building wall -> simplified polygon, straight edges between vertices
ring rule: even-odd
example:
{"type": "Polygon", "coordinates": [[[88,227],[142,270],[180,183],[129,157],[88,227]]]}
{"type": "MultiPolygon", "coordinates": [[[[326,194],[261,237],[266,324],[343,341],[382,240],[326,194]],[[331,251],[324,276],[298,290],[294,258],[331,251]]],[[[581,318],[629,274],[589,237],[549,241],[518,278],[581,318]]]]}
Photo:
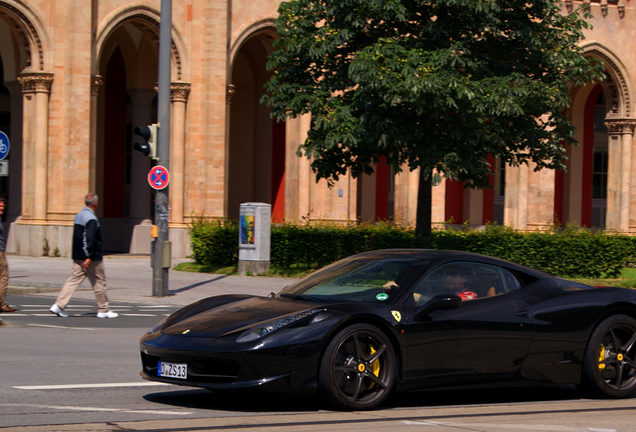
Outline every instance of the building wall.
{"type": "MultiPolygon", "coordinates": [[[[145,178],[152,162],[131,149],[131,128],[155,122],[160,0],[133,1],[29,0],[0,0],[0,54],[7,91],[2,97],[2,110],[10,106],[11,170],[6,183],[10,202],[5,221],[9,229],[9,252],[40,256],[45,240],[65,257],[70,255],[69,229],[87,191],[96,191],[107,198],[123,174],[127,178],[113,198],[122,209],[115,217],[108,217],[115,204],[99,210],[111,249],[118,252],[149,253],[153,197],[145,178]],[[106,92],[114,85],[114,72],[108,73],[115,51],[122,54],[126,101],[118,101],[125,113],[111,111],[106,92]],[[126,131],[124,156],[113,157],[109,134],[114,126],[126,131]]],[[[384,197],[376,197],[377,185],[372,178],[360,181],[344,176],[330,189],[324,181],[316,183],[307,159],[294,155],[306,136],[309,117],[289,120],[274,133],[268,110],[257,103],[268,75],[265,68],[266,56],[276,35],[273,23],[280,0],[174,0],[172,13],[173,37],[172,82],[170,225],[174,257],[189,254],[186,228],[194,214],[214,218],[235,217],[240,201],[275,201],[271,177],[284,164],[284,203],[278,207],[287,220],[345,222],[391,214],[399,222],[415,224],[419,173],[406,171],[395,174],[392,207],[386,210],[384,197]],[[274,152],[277,140],[284,140],[285,151],[274,152]]],[[[633,148],[635,47],[633,43],[635,6],[629,1],[623,9],[610,4],[605,12],[598,3],[592,3],[592,30],[587,31],[582,47],[605,64],[609,79],[601,85],[607,97],[610,149],[610,164],[607,219],[609,228],[636,232],[636,181],[631,180],[636,164],[633,148]]],[[[559,213],[563,222],[580,223],[585,211],[583,181],[586,171],[582,147],[568,149],[568,173],[562,174],[525,167],[507,168],[503,223],[522,229],[541,229],[551,224],[559,213]]],[[[466,190],[452,204],[461,206],[463,221],[478,226],[492,213],[492,200],[486,192],[466,190]]],[[[577,137],[582,142],[592,85],[572,89],[571,119],[579,129],[577,137]]],[[[433,222],[443,223],[449,211],[448,193],[455,190],[444,181],[433,188],[433,222]]]]}

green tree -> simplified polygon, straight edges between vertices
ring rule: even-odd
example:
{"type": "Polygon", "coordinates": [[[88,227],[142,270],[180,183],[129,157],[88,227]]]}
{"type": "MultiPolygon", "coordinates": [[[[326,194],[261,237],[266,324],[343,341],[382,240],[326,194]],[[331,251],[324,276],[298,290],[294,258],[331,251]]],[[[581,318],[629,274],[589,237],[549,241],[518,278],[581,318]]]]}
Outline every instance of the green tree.
{"type": "Polygon", "coordinates": [[[489,187],[490,167],[486,159],[491,154],[514,166],[532,161],[537,169],[546,168],[564,169],[564,144],[575,144],[573,127],[566,117],[570,101],[568,84],[580,85],[603,78],[602,64],[584,56],[578,44],[589,25],[580,12],[563,14],[557,0],[294,0],[281,3],[276,24],[279,36],[268,64],[272,74],[263,101],[272,107],[272,115],[279,120],[311,113],[311,124],[306,141],[299,146],[298,154],[310,157],[317,180],[323,178],[331,183],[349,171],[353,177],[372,172],[381,155],[397,170],[406,165],[411,170],[421,168],[420,175],[416,231],[419,236],[429,236],[431,228],[431,187],[444,176],[477,188],[489,187]]]}

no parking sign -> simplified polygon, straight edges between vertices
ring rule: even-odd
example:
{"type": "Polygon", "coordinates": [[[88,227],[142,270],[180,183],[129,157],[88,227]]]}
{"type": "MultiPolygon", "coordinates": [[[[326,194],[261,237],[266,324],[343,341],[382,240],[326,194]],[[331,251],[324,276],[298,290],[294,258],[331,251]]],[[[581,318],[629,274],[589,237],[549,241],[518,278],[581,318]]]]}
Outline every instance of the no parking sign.
{"type": "Polygon", "coordinates": [[[169,174],[168,170],[164,167],[159,165],[152,168],[151,169],[148,175],[148,181],[151,187],[156,190],[161,190],[168,186],[169,180],[169,174]]]}

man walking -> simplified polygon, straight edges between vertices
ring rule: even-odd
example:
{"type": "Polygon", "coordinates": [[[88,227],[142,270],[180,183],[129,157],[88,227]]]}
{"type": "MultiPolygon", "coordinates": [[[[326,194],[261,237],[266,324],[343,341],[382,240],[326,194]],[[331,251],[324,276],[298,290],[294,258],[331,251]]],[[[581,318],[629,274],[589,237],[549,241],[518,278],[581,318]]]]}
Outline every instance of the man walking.
{"type": "Polygon", "coordinates": [[[98,204],[98,196],[94,193],[88,193],[85,198],[85,207],[74,217],[74,228],[72,250],[73,267],[71,276],[67,280],[61,290],[55,302],[50,308],[50,312],[64,318],[69,316],[64,309],[77,288],[87,276],[94,291],[98,307],[97,318],[116,318],[118,314],[109,310],[104,269],[102,258],[102,241],[99,222],[95,214],[98,204]]]}
{"type": "MultiPolygon", "coordinates": [[[[5,254],[5,242],[4,229],[2,224],[0,221],[0,312],[8,313],[17,311],[15,309],[10,307],[6,302],[6,296],[8,281],[8,266],[5,254]]],[[[6,200],[0,197],[0,214],[1,216],[4,212],[6,204],[6,200]]]]}

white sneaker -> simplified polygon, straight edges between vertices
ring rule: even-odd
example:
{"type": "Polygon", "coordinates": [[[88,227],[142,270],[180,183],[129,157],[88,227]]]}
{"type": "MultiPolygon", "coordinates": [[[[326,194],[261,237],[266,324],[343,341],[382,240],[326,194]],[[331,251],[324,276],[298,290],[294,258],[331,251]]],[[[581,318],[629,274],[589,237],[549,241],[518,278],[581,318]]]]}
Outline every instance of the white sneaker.
{"type": "Polygon", "coordinates": [[[106,311],[108,312],[102,313],[97,313],[97,317],[100,318],[117,318],[118,316],[118,314],[110,310],[106,311]]]}
{"type": "Polygon", "coordinates": [[[61,308],[56,304],[53,304],[49,310],[50,312],[59,316],[60,317],[64,318],[68,317],[68,314],[61,308]]]}

